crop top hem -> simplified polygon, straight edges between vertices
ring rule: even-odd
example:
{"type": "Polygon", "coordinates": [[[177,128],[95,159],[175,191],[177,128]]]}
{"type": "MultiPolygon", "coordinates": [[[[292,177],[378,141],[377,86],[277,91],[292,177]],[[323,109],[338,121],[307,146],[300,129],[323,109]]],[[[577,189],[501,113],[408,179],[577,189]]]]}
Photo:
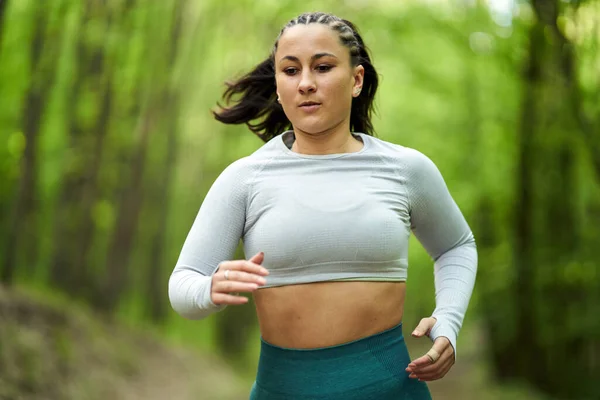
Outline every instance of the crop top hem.
{"type": "Polygon", "coordinates": [[[290,267],[282,270],[271,270],[269,275],[266,278],[266,283],[263,288],[294,284],[313,283],[325,281],[329,281],[349,279],[365,279],[374,280],[378,279],[386,281],[405,281],[407,278],[407,262],[403,259],[398,260],[373,262],[357,261],[331,262],[290,267]],[[316,265],[318,268],[318,272],[314,273],[316,265]],[[373,270],[375,266],[377,271],[373,270]]]}
{"type": "Polygon", "coordinates": [[[372,281],[376,280],[387,281],[406,281],[406,270],[403,271],[398,271],[381,273],[352,271],[354,272],[345,271],[321,273],[303,276],[299,276],[295,274],[287,276],[276,275],[276,276],[269,275],[267,279],[267,283],[260,288],[267,288],[279,286],[292,285],[308,283],[314,283],[332,281],[357,280],[363,279],[372,281]]]}
{"type": "Polygon", "coordinates": [[[285,282],[277,284],[273,284],[265,285],[258,288],[263,289],[290,285],[305,284],[317,283],[324,282],[348,282],[352,281],[373,282],[406,282],[406,278],[396,277],[378,277],[370,276],[348,277],[346,276],[342,278],[334,278],[326,279],[312,280],[304,282],[300,282],[296,279],[293,283],[285,282]]]}

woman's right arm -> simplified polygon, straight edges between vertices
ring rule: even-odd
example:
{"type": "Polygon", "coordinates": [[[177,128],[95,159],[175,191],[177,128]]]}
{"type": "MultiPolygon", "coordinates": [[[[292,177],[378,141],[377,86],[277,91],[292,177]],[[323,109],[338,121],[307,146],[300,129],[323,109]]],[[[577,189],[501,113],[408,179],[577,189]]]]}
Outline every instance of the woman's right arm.
{"type": "Polygon", "coordinates": [[[251,174],[247,165],[242,159],[233,163],[224,170],[211,187],[206,196],[185,241],[178,260],[169,280],[168,294],[173,309],[182,316],[189,319],[201,319],[225,308],[226,304],[242,304],[247,301],[241,296],[235,296],[222,291],[241,292],[253,291],[260,277],[259,274],[263,268],[256,264],[245,260],[231,261],[243,232],[246,218],[246,207],[249,191],[251,174]],[[229,280],[224,280],[224,269],[238,270],[243,272],[235,272],[236,280],[232,279],[234,272],[229,273],[229,280]]]}

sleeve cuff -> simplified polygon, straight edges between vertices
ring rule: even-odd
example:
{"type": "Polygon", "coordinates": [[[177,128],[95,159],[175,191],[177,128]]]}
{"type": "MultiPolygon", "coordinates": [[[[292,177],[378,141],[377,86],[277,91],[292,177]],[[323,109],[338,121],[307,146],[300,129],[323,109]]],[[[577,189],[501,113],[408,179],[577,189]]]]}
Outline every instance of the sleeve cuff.
{"type": "Polygon", "coordinates": [[[207,276],[207,282],[201,286],[201,289],[198,294],[197,301],[199,308],[208,311],[209,313],[221,311],[226,308],[226,304],[220,305],[216,305],[212,300],[211,296],[212,276],[207,276]]]}

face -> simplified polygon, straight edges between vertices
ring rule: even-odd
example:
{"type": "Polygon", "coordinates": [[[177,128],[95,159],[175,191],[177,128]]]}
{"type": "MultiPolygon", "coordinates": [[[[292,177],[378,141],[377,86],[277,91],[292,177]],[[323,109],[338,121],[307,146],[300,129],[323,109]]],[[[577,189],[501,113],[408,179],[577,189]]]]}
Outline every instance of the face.
{"type": "Polygon", "coordinates": [[[297,25],[287,29],[280,38],[275,56],[275,74],[277,90],[283,110],[295,129],[310,134],[316,134],[333,129],[345,123],[349,126],[352,98],[357,96],[355,89],[363,87],[364,69],[361,65],[355,67],[351,66],[349,49],[341,43],[337,33],[328,26],[316,23],[307,25],[297,25]]]}

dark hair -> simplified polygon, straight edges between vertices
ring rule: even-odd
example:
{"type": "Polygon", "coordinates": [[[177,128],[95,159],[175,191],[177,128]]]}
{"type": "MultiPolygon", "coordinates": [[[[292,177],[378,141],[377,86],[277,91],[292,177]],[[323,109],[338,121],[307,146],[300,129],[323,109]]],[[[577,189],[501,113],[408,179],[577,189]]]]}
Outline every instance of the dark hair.
{"type": "Polygon", "coordinates": [[[226,82],[227,88],[223,95],[224,100],[229,104],[235,95],[241,95],[232,107],[224,108],[219,112],[212,111],[218,121],[228,124],[237,124],[246,123],[253,132],[266,142],[282,132],[291,128],[291,124],[276,98],[275,66],[274,57],[280,39],[283,33],[289,28],[299,24],[321,23],[328,26],[337,32],[343,45],[349,48],[352,66],[362,65],[365,71],[363,84],[360,96],[353,98],[351,108],[350,127],[351,131],[373,135],[373,127],[371,121],[374,97],[378,86],[378,76],[365,45],[355,26],[350,22],[334,15],[320,12],[305,13],[290,21],[283,27],[268,58],[259,64],[251,71],[235,82],[226,82]]]}

